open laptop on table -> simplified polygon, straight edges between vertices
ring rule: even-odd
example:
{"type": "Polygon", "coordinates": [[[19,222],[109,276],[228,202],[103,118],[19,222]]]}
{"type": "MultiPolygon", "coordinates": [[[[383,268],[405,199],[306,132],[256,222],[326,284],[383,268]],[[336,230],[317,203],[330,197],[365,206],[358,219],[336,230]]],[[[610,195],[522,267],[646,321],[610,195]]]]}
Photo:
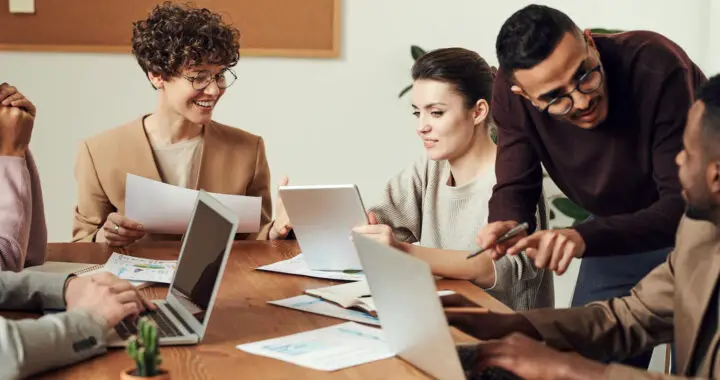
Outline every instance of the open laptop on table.
{"type": "MultiPolygon", "coordinates": [[[[202,340],[206,330],[238,224],[238,216],[206,192],[200,191],[197,198],[187,230],[182,241],[177,268],[165,299],[152,301],[159,308],[144,314],[154,320],[158,325],[159,341],[160,345],[178,345],[197,344],[202,340]]],[[[108,345],[112,347],[125,346],[128,338],[137,331],[135,321],[126,320],[117,326],[109,339],[108,345]]]]}
{"type": "Polygon", "coordinates": [[[469,378],[468,375],[476,362],[473,346],[456,346],[450,333],[447,320],[437,293],[436,283],[428,264],[423,261],[390,247],[353,232],[353,240],[363,267],[382,328],[384,337],[390,348],[396,355],[437,379],[446,380],[483,379],[521,379],[516,376],[501,369],[488,369],[469,378]]]}
{"type": "Polygon", "coordinates": [[[362,225],[368,224],[367,216],[357,185],[348,184],[345,185],[283,186],[279,187],[279,193],[288,216],[291,221],[295,235],[308,267],[313,270],[358,270],[362,268],[354,247],[350,239],[350,233],[353,228],[362,225]]]}

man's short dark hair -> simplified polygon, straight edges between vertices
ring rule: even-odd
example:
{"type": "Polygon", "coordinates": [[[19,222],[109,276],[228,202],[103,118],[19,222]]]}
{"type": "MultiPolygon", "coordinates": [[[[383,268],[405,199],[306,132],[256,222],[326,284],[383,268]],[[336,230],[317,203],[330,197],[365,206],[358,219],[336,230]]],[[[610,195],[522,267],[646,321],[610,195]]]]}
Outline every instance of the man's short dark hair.
{"type": "Polygon", "coordinates": [[[716,74],[698,88],[696,95],[696,100],[701,101],[705,107],[701,122],[701,141],[703,141],[705,150],[711,160],[720,157],[720,74],[716,74]]]}
{"type": "Polygon", "coordinates": [[[541,5],[534,4],[525,7],[516,12],[505,21],[501,28],[496,41],[496,54],[498,58],[500,67],[504,73],[511,76],[515,70],[532,68],[547,58],[552,52],[566,33],[571,32],[581,36],[582,32],[572,20],[564,13],[556,9],[541,5]]]}

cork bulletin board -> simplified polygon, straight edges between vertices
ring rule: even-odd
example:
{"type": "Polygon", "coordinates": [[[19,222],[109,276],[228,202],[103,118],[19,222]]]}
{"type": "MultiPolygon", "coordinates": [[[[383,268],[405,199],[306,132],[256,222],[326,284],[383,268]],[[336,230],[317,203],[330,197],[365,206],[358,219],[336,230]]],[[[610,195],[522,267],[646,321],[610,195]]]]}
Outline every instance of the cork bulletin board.
{"type": "MultiPolygon", "coordinates": [[[[113,53],[129,53],[133,21],[144,19],[148,13],[160,0],[23,0],[34,2],[34,13],[10,13],[9,0],[0,0],[0,50],[113,53]]],[[[193,0],[192,4],[210,9],[221,14],[224,20],[233,24],[241,31],[241,56],[305,57],[335,58],[340,54],[340,0],[193,0]]]]}

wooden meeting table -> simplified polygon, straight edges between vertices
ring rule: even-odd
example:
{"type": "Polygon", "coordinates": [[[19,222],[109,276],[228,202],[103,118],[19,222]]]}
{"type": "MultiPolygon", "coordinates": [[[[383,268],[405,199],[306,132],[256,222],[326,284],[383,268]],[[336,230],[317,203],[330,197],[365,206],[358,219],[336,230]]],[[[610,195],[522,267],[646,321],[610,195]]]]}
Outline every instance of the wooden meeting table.
{"type": "MultiPolygon", "coordinates": [[[[257,267],[293,257],[300,251],[295,242],[241,241],[234,243],[222,281],[220,291],[210,318],[208,329],[202,343],[194,346],[165,346],[161,348],[162,368],[169,370],[172,379],[353,379],[385,378],[400,379],[427,379],[427,375],[398,358],[392,358],[333,372],[318,371],[277,360],[247,353],[235,347],[240,344],[273,338],[329,326],[348,321],[271,305],[266,302],[300,295],[306,289],[327,286],[341,282],[255,270],[257,267]]],[[[119,379],[121,371],[134,365],[123,349],[110,349],[107,354],[70,366],[41,374],[35,378],[70,379],[119,379]]],[[[48,261],[104,263],[114,250],[103,244],[93,243],[50,243],[48,250],[48,261]]],[[[482,306],[494,311],[509,312],[507,307],[467,281],[453,280],[438,280],[438,288],[454,290],[482,306]]],[[[135,256],[157,259],[177,259],[180,244],[163,242],[140,245],[115,251],[135,256]]],[[[141,290],[150,298],[164,298],[169,287],[158,285],[141,290]]],[[[3,313],[11,318],[28,317],[27,313],[3,313]]],[[[453,337],[463,336],[455,331],[453,337]]]]}

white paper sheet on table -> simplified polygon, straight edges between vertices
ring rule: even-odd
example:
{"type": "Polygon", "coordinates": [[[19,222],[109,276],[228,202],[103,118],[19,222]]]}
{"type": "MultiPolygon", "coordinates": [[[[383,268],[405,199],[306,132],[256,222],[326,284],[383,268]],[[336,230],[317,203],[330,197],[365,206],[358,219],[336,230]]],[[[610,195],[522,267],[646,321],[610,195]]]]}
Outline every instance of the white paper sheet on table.
{"type": "MultiPolygon", "coordinates": [[[[125,212],[126,216],[142,224],[146,231],[154,233],[177,234],[184,234],[187,228],[197,196],[198,191],[167,184],[128,173],[126,179],[125,212]]],[[[258,197],[225,194],[209,193],[219,201],[239,216],[237,232],[242,233],[250,233],[259,231],[262,199],[258,197]]]]}
{"type": "Polygon", "coordinates": [[[297,275],[318,278],[346,281],[359,281],[365,279],[365,275],[360,271],[329,271],[313,270],[309,268],[303,257],[302,253],[290,259],[277,262],[256,268],[256,269],[266,271],[297,275]]]}
{"type": "Polygon", "coordinates": [[[254,354],[273,358],[313,369],[325,371],[333,371],[387,358],[394,356],[385,342],[380,329],[351,322],[291,335],[237,346],[238,349],[254,354]]]}

